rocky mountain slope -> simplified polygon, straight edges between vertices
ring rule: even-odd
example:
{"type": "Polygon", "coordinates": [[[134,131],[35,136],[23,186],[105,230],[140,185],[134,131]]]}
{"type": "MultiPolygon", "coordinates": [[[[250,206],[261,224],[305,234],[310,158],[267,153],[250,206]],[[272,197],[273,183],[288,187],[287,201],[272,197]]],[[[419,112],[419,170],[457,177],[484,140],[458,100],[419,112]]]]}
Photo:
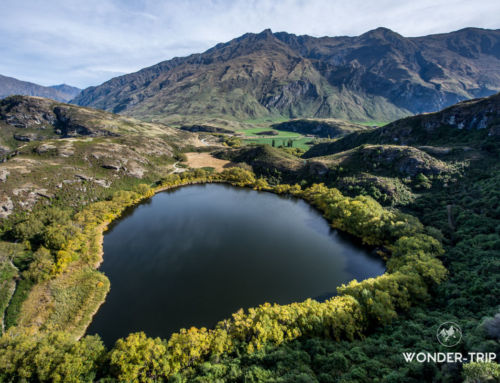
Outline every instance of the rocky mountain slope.
{"type": "Polygon", "coordinates": [[[0,218],[6,218],[14,212],[27,211],[38,203],[51,204],[64,199],[67,203],[81,204],[80,196],[85,195],[91,198],[102,198],[125,184],[132,185],[142,180],[148,184],[175,170],[176,154],[185,147],[199,145],[199,140],[195,134],[161,125],[142,122],[130,118],[92,109],[79,107],[37,97],[13,96],[0,101],[0,218]]]}
{"type": "Polygon", "coordinates": [[[492,141],[500,141],[500,93],[489,97],[464,101],[438,112],[420,115],[399,120],[377,129],[366,132],[354,132],[334,142],[317,144],[305,153],[304,157],[308,158],[332,154],[347,150],[365,144],[389,144],[430,146],[435,147],[440,146],[442,151],[450,151],[452,147],[460,146],[466,149],[474,148],[487,150],[492,141]]]}
{"type": "Polygon", "coordinates": [[[415,113],[432,112],[462,100],[489,95],[500,91],[500,30],[487,30],[470,28],[451,33],[411,38],[407,38],[385,28],[380,28],[356,37],[323,37],[297,36],[283,32],[276,33],[266,30],[258,34],[246,34],[227,43],[219,44],[203,53],[165,61],[135,73],[115,78],[99,86],[86,89],[73,100],[78,105],[89,106],[151,120],[173,121],[187,115],[243,119],[314,117],[318,118],[333,117],[354,121],[369,120],[387,121],[415,113]]]}
{"type": "Polygon", "coordinates": [[[20,95],[44,97],[63,102],[68,102],[80,93],[81,89],[64,84],[51,86],[47,87],[29,82],[23,81],[10,77],[0,75],[0,98],[3,98],[14,95],[20,95]]]}

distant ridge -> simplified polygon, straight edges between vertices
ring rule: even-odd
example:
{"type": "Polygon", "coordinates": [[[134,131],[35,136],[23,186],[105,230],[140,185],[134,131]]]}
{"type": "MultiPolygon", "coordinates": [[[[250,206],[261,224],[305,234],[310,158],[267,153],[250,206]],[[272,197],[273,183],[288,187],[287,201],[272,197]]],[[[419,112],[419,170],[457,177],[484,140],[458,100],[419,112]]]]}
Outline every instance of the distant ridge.
{"type": "Polygon", "coordinates": [[[444,109],[438,112],[419,115],[398,120],[377,129],[351,133],[334,142],[317,144],[304,154],[303,158],[309,158],[329,155],[345,151],[366,144],[404,145],[419,146],[426,145],[447,146],[451,145],[481,148],[488,151],[492,142],[500,142],[500,93],[487,97],[464,101],[444,109]]]}
{"type": "Polygon", "coordinates": [[[134,73],[114,78],[99,86],[87,88],[74,99],[74,103],[141,118],[168,121],[180,116],[206,116],[240,120],[285,118],[339,118],[354,121],[387,121],[417,113],[432,112],[466,99],[487,96],[500,91],[500,30],[468,28],[454,32],[420,37],[407,38],[386,28],[379,28],[355,37],[324,37],[298,36],[284,32],[274,33],[269,29],[257,34],[249,33],[225,43],[220,43],[203,53],[165,61],[134,73]]]}
{"type": "Polygon", "coordinates": [[[23,81],[10,77],[0,75],[0,98],[4,98],[13,95],[35,96],[48,98],[64,102],[68,102],[80,93],[81,89],[64,84],[51,86],[47,87],[29,82],[23,81]]]}

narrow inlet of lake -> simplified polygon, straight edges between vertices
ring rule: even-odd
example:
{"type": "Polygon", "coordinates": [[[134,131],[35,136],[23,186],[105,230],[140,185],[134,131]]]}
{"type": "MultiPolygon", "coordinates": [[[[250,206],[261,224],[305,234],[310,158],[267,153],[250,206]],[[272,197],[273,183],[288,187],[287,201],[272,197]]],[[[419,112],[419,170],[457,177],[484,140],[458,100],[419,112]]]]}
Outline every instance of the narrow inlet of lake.
{"type": "Polygon", "coordinates": [[[308,298],[325,299],[335,294],[338,286],[353,279],[360,280],[382,274],[385,270],[383,262],[354,240],[331,229],[321,214],[302,200],[218,184],[188,186],[157,194],[149,200],[130,210],[111,226],[104,236],[104,260],[100,269],[110,278],[111,289],[88,329],[87,334],[99,334],[107,345],[112,345],[115,340],[132,332],[143,331],[149,336],[166,338],[181,328],[198,327],[210,327],[239,309],[257,306],[265,302],[284,304],[303,301],[308,298]]]}

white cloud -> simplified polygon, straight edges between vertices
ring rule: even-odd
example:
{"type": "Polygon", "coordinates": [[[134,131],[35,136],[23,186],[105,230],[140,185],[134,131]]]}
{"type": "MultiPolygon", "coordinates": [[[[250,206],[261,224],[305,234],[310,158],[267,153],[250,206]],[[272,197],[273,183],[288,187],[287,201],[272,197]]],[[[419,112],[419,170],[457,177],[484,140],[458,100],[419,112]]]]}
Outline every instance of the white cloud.
{"type": "Polygon", "coordinates": [[[187,0],[183,1],[125,0],[88,0],[83,2],[74,0],[24,0],[4,2],[2,6],[2,22],[0,26],[1,74],[46,85],[64,82],[81,87],[98,84],[114,76],[138,70],[166,59],[203,51],[217,43],[229,40],[247,32],[258,32],[266,28],[298,34],[307,34],[316,36],[357,35],[380,26],[388,27],[406,36],[416,36],[450,31],[469,26],[488,28],[499,28],[500,3],[496,0],[476,2],[461,0],[422,0],[418,1],[386,0],[371,1],[307,0],[187,0]]]}

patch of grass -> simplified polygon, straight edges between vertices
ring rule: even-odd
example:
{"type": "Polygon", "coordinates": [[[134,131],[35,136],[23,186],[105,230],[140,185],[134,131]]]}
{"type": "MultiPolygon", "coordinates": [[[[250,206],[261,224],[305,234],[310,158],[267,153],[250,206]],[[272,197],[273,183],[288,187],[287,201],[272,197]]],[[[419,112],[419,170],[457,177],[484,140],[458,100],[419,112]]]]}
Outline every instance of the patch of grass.
{"type": "Polygon", "coordinates": [[[299,135],[298,137],[282,137],[276,136],[276,138],[260,138],[244,139],[244,142],[248,144],[266,144],[272,146],[273,139],[275,143],[275,147],[283,146],[287,146],[289,138],[291,138],[293,142],[293,147],[302,149],[307,150],[313,145],[313,139],[308,137],[304,137],[299,135]]]}
{"type": "Polygon", "coordinates": [[[370,120],[368,121],[353,121],[353,123],[354,123],[365,126],[373,126],[380,127],[386,125],[393,121],[384,121],[374,120],[370,120]]]}
{"type": "Polygon", "coordinates": [[[21,312],[21,308],[23,303],[27,298],[29,293],[34,285],[34,282],[28,279],[21,279],[17,284],[15,291],[11,299],[6,311],[4,321],[6,330],[11,327],[17,325],[19,316],[21,312]]]}
{"type": "Polygon", "coordinates": [[[2,331],[4,315],[5,311],[15,290],[15,279],[18,275],[18,271],[12,264],[10,261],[4,260],[0,265],[0,335],[2,331]]]}
{"type": "Polygon", "coordinates": [[[108,279],[104,274],[89,268],[79,270],[77,273],[66,273],[59,278],[54,279],[51,283],[50,289],[52,297],[54,301],[54,309],[51,313],[47,321],[44,325],[47,329],[64,330],[77,334],[82,335],[91,319],[93,314],[103,301],[110,288],[110,284],[108,279]]]}

